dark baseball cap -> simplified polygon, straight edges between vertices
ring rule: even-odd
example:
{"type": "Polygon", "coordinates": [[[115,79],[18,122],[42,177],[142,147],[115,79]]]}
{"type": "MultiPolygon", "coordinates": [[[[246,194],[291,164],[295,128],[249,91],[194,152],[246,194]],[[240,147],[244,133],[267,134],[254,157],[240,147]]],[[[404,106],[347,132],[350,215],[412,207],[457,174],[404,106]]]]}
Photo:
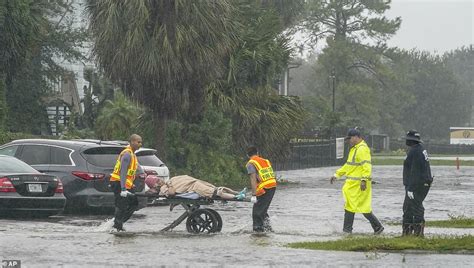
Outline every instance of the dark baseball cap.
{"type": "Polygon", "coordinates": [[[349,129],[349,130],[345,138],[345,139],[349,139],[354,136],[359,136],[359,137],[361,136],[361,132],[356,128],[353,128],[349,129]]]}

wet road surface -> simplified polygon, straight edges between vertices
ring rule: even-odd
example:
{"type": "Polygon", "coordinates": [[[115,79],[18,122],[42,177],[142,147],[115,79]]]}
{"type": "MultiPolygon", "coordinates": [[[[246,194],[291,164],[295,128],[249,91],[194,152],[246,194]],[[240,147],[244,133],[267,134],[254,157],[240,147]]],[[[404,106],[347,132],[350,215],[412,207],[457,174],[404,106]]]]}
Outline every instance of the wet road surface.
{"type": "MultiPolygon", "coordinates": [[[[148,207],[137,212],[125,225],[126,230],[138,233],[130,236],[117,236],[107,233],[111,225],[110,216],[97,215],[87,216],[69,215],[52,217],[48,219],[0,219],[0,259],[19,259],[24,267],[236,267],[470,267],[474,261],[474,255],[399,253],[349,252],[317,251],[286,248],[285,244],[292,242],[337,239],[342,237],[343,203],[341,191],[342,181],[331,186],[327,181],[336,168],[332,167],[278,172],[278,176],[295,183],[279,186],[269,211],[274,232],[263,236],[251,233],[251,204],[240,202],[217,203],[210,207],[220,213],[224,221],[222,233],[206,235],[189,235],[183,223],[170,232],[163,233],[157,232],[176,219],[184,210],[178,206],[171,213],[168,207],[148,207]]],[[[434,183],[425,203],[425,216],[427,220],[449,219],[448,215],[474,217],[474,167],[465,167],[458,171],[453,167],[433,167],[434,183]]],[[[384,223],[401,221],[401,209],[404,195],[401,179],[401,166],[374,166],[373,180],[379,182],[373,186],[373,212],[384,223]]],[[[442,234],[453,235],[474,234],[474,229],[428,228],[424,231],[426,235],[442,234]]],[[[357,214],[354,224],[354,233],[372,235],[371,227],[362,215],[357,214]]],[[[385,225],[385,235],[399,235],[401,226],[385,225]]]]}

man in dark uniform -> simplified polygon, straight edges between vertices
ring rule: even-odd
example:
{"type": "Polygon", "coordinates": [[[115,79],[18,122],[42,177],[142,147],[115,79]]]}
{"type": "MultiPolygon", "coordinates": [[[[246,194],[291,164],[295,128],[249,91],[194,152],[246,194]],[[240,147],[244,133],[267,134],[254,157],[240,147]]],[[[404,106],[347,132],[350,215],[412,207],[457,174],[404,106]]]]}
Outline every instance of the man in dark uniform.
{"type": "Polygon", "coordinates": [[[403,207],[403,226],[402,235],[408,235],[413,233],[418,236],[423,236],[425,223],[423,202],[429,191],[433,179],[431,172],[428,154],[421,143],[422,141],[419,132],[415,130],[409,130],[406,135],[406,145],[410,147],[405,160],[404,159],[403,176],[403,183],[405,187],[405,197],[403,207]]]}

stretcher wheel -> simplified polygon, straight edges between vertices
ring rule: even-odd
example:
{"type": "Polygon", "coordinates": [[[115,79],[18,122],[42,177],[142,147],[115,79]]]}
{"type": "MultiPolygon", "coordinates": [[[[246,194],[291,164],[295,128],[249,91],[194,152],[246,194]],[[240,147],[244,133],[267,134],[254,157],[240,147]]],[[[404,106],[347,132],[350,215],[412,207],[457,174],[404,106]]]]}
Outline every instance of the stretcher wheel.
{"type": "Polygon", "coordinates": [[[211,212],[206,209],[197,209],[191,213],[188,217],[186,223],[186,227],[188,232],[193,233],[201,233],[205,232],[209,233],[216,232],[218,225],[218,221],[215,215],[211,212]]]}
{"type": "Polygon", "coordinates": [[[220,232],[222,230],[223,222],[221,217],[219,213],[216,211],[212,209],[208,208],[205,209],[209,211],[212,213],[213,213],[217,220],[217,225],[215,231],[216,232],[220,232]]]}

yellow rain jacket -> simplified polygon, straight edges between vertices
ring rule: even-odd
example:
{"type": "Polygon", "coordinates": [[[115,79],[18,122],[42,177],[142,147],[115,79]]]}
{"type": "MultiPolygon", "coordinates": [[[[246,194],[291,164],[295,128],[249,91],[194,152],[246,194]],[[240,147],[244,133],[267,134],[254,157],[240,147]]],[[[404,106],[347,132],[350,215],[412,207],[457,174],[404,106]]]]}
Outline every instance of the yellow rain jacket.
{"type": "Polygon", "coordinates": [[[345,183],[342,189],[345,202],[345,210],[356,213],[369,213],[372,211],[371,204],[371,173],[372,169],[370,149],[364,140],[355,145],[350,149],[347,161],[341,168],[336,171],[335,175],[338,179],[343,176],[347,177],[345,183]],[[366,191],[361,191],[360,187],[362,179],[366,181],[366,191]]]}

